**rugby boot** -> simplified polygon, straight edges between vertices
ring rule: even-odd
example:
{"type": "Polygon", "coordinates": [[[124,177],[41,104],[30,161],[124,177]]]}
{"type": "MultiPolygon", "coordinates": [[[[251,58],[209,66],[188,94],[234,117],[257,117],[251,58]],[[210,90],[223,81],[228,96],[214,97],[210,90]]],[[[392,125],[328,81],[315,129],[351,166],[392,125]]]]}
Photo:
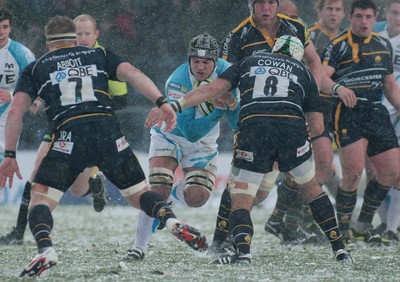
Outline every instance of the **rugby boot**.
{"type": "Polygon", "coordinates": [[[139,248],[135,247],[131,247],[133,248],[129,249],[127,255],[123,258],[126,260],[143,260],[145,256],[145,254],[143,250],[139,248]]]}
{"type": "Polygon", "coordinates": [[[211,262],[213,264],[225,265],[234,264],[251,264],[251,255],[249,254],[235,254],[231,255],[226,255],[219,258],[211,262]]]}
{"type": "Polygon", "coordinates": [[[92,194],[93,200],[93,206],[96,212],[101,212],[104,208],[107,203],[107,196],[105,176],[102,174],[104,173],[98,172],[94,178],[92,176],[89,180],[89,188],[92,194]]]}
{"type": "Polygon", "coordinates": [[[334,253],[336,261],[340,262],[341,263],[348,263],[350,264],[354,262],[351,256],[347,251],[343,249],[340,249],[334,252],[334,253]]]}
{"type": "Polygon", "coordinates": [[[1,237],[0,238],[0,245],[22,245],[23,243],[23,232],[21,232],[14,227],[11,232],[1,237]]]}
{"type": "Polygon", "coordinates": [[[43,272],[55,265],[57,264],[58,260],[57,254],[56,253],[53,247],[48,247],[45,251],[41,253],[36,255],[29,265],[25,267],[19,276],[20,277],[26,277],[24,276],[32,277],[36,277],[40,276],[43,272]]]}
{"type": "Polygon", "coordinates": [[[172,228],[171,232],[175,237],[184,242],[188,245],[193,249],[200,252],[206,251],[208,248],[208,244],[205,235],[195,228],[191,226],[186,224],[182,224],[178,222],[179,223],[175,223],[173,228],[172,228]]]}

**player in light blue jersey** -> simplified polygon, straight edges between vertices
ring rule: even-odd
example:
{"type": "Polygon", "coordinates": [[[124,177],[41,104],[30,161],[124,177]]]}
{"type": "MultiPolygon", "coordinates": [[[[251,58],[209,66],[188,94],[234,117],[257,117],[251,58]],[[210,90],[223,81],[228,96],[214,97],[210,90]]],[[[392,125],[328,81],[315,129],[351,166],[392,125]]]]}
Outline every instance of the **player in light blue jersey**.
{"type": "Polygon", "coordinates": [[[12,29],[12,15],[7,11],[1,8],[0,13],[0,162],[4,157],[4,131],[5,121],[7,116],[10,103],[12,99],[12,94],[15,88],[16,83],[24,67],[26,66],[35,59],[34,54],[26,47],[20,43],[9,38],[9,35],[12,29]]]}
{"type": "MultiPolygon", "coordinates": [[[[4,159],[5,137],[5,122],[9,111],[9,107],[16,84],[17,81],[21,74],[23,69],[31,62],[35,59],[34,54],[26,47],[20,43],[9,38],[10,33],[12,29],[12,16],[6,9],[0,9],[0,163],[4,159]]],[[[28,208],[28,204],[29,200],[22,200],[20,207],[20,212],[18,218],[19,225],[24,226],[19,229],[13,229],[11,237],[22,243],[22,236],[23,236],[26,224],[22,224],[26,221],[26,216],[28,208]]],[[[0,237],[0,244],[6,244],[10,243],[10,236],[0,237]]],[[[23,199],[30,199],[30,189],[26,194],[24,191],[23,199]]]]}
{"type": "MultiPolygon", "coordinates": [[[[214,187],[216,170],[217,144],[217,139],[219,135],[219,121],[225,115],[229,126],[236,130],[239,110],[237,106],[236,93],[227,93],[225,97],[206,102],[197,107],[188,108],[177,115],[177,126],[170,133],[155,126],[151,130],[151,142],[149,156],[149,179],[151,190],[161,193],[165,200],[169,198],[191,207],[201,207],[207,202],[214,187]],[[180,164],[184,174],[184,180],[173,183],[175,170],[180,164]]],[[[177,68],[167,80],[165,88],[165,95],[169,102],[173,102],[184,96],[188,92],[204,83],[209,83],[214,80],[231,65],[227,62],[218,58],[218,52],[219,46],[216,40],[206,32],[193,38],[190,42],[188,52],[188,61],[177,68]]],[[[148,247],[148,243],[157,226],[153,219],[140,212],[137,227],[136,238],[131,248],[128,252],[127,259],[143,259],[148,247]]],[[[146,125],[153,125],[149,121],[146,125]]]]}
{"type": "MultiPolygon", "coordinates": [[[[382,241],[386,243],[393,242],[398,242],[399,238],[397,233],[397,229],[400,223],[400,178],[394,186],[389,191],[385,201],[383,201],[378,211],[378,213],[382,221],[381,225],[377,227],[377,231],[382,233],[382,241]]],[[[374,26],[374,30],[382,35],[390,41],[393,49],[394,76],[398,84],[400,84],[400,0],[390,0],[386,7],[386,22],[379,22],[374,26]]],[[[389,112],[392,123],[395,129],[398,140],[400,145],[400,127],[399,116],[397,111],[385,97],[381,103],[385,105],[389,112]]],[[[370,179],[375,176],[375,171],[371,163],[367,161],[367,175],[370,179]]]]}

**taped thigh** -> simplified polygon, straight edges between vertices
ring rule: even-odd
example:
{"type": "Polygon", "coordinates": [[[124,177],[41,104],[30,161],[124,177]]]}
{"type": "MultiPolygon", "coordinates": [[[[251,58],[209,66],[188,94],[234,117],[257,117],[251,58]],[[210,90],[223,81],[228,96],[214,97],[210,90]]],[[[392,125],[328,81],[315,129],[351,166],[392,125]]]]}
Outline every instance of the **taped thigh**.
{"type": "Polygon", "coordinates": [[[313,156],[311,156],[311,157],[300,165],[290,171],[289,172],[293,179],[297,184],[304,184],[310,181],[315,175],[315,164],[313,156]]]}
{"type": "Polygon", "coordinates": [[[259,173],[235,167],[232,167],[228,183],[228,189],[231,194],[244,194],[249,195],[255,197],[263,179],[264,175],[263,173],[259,173]],[[239,184],[240,181],[240,186],[239,184]]]}
{"type": "Polygon", "coordinates": [[[211,193],[214,187],[215,181],[215,175],[209,171],[207,170],[194,170],[185,174],[185,183],[186,181],[185,189],[187,189],[194,186],[200,187],[205,189],[211,193]]]}
{"type": "Polygon", "coordinates": [[[38,192],[36,191],[32,191],[32,193],[33,193],[44,196],[58,203],[59,203],[60,200],[64,193],[61,191],[51,187],[48,187],[47,192],[47,193],[38,192]]]}
{"type": "Polygon", "coordinates": [[[279,170],[274,170],[265,174],[264,175],[259,188],[260,191],[269,192],[272,190],[275,185],[275,182],[280,173],[279,170]]]}
{"type": "Polygon", "coordinates": [[[173,183],[174,174],[172,170],[165,168],[159,167],[149,168],[149,180],[150,186],[166,186],[172,189],[173,183]]]}

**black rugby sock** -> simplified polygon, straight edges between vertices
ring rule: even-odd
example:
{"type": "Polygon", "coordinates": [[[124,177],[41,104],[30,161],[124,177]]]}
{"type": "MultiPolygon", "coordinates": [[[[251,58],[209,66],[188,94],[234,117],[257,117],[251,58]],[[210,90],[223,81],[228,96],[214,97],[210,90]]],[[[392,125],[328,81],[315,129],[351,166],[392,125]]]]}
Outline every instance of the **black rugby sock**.
{"type": "Polygon", "coordinates": [[[222,194],[219,207],[216,223],[213,240],[213,242],[220,242],[220,243],[225,241],[229,233],[229,218],[231,211],[231,199],[229,191],[225,189],[222,194]]]}
{"type": "Polygon", "coordinates": [[[358,221],[369,223],[371,224],[376,211],[388,193],[391,187],[387,187],[380,184],[374,179],[369,182],[364,193],[364,199],[362,207],[359,216],[358,221]]]}
{"type": "Polygon", "coordinates": [[[50,234],[53,227],[53,219],[50,208],[46,205],[42,204],[38,204],[30,209],[28,217],[29,222],[29,226],[36,242],[40,254],[44,248],[52,247],[52,242],[50,238],[50,234]]]}
{"type": "Polygon", "coordinates": [[[18,214],[16,226],[16,232],[22,236],[23,236],[24,233],[28,222],[28,209],[31,197],[31,184],[28,180],[25,185],[18,214]]]}
{"type": "Polygon", "coordinates": [[[296,187],[291,187],[290,183],[287,182],[284,178],[281,183],[278,185],[277,190],[277,201],[274,209],[269,220],[267,221],[278,222],[283,222],[283,219],[286,214],[288,210],[289,206],[293,204],[298,196],[298,191],[296,187]]]}
{"type": "Polygon", "coordinates": [[[310,208],[312,212],[314,219],[320,227],[328,239],[332,247],[333,252],[339,249],[344,249],[344,245],[340,233],[333,206],[328,197],[324,192],[315,199],[309,203],[310,208]]]}
{"type": "Polygon", "coordinates": [[[231,212],[230,219],[230,224],[231,228],[230,228],[234,241],[235,246],[239,254],[250,254],[251,243],[253,234],[254,233],[253,224],[250,216],[250,212],[245,209],[238,209],[231,212]]]}
{"type": "Polygon", "coordinates": [[[354,208],[356,204],[357,198],[357,191],[347,192],[343,190],[339,187],[337,192],[336,199],[336,209],[339,227],[340,231],[345,232],[349,230],[350,226],[351,219],[354,208]]]}
{"type": "Polygon", "coordinates": [[[166,221],[170,218],[176,218],[176,217],[171,208],[163,199],[162,196],[157,193],[153,191],[148,191],[144,193],[143,193],[141,197],[140,198],[140,204],[141,208],[148,216],[159,219],[162,224],[166,225],[166,221]]]}

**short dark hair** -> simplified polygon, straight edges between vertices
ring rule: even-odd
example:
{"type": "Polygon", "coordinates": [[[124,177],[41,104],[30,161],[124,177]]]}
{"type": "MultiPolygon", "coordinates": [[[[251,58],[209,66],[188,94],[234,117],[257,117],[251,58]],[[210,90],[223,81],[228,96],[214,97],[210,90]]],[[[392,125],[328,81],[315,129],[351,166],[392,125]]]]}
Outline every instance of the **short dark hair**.
{"type": "Polygon", "coordinates": [[[10,26],[12,23],[12,17],[11,13],[4,9],[0,9],[0,21],[9,20],[10,26]]]}
{"type": "Polygon", "coordinates": [[[377,8],[375,4],[370,0],[355,0],[357,1],[353,1],[351,5],[350,15],[353,15],[355,10],[356,9],[358,8],[364,10],[368,9],[372,9],[374,11],[374,15],[378,14],[377,13],[377,8]]]}

